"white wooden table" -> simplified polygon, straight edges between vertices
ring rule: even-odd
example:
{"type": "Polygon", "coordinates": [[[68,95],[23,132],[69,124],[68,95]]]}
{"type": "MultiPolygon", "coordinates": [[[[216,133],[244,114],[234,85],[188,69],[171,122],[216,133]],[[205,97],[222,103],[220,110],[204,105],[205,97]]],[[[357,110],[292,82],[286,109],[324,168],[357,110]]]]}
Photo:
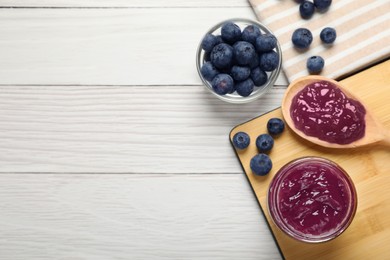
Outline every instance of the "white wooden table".
{"type": "Polygon", "coordinates": [[[206,91],[202,85],[195,68],[195,52],[201,37],[209,27],[222,20],[235,17],[256,18],[247,0],[152,1],[145,0],[0,0],[0,142],[0,259],[268,259],[280,259],[279,253],[248,183],[228,141],[228,132],[236,125],[279,106],[287,82],[282,75],[270,92],[259,100],[247,105],[233,105],[222,102],[206,91]]]}

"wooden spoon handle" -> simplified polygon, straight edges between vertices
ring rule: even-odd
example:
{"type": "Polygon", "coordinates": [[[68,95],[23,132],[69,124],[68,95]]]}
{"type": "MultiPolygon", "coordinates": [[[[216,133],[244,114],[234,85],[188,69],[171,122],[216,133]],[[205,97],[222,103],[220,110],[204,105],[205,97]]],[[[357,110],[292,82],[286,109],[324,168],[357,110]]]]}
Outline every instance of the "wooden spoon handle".
{"type": "Polygon", "coordinates": [[[383,139],[381,143],[386,146],[389,146],[390,148],[390,131],[386,129],[384,129],[383,134],[383,139]]]}

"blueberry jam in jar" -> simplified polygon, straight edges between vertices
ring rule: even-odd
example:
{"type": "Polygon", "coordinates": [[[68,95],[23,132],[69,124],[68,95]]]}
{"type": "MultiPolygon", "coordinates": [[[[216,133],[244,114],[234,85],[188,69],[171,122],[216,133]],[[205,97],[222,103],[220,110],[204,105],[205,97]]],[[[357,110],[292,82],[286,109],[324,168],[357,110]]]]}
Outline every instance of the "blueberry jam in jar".
{"type": "Polygon", "coordinates": [[[355,214],[357,205],[357,197],[355,188],[353,182],[343,169],[333,162],[324,158],[316,157],[305,157],[293,161],[281,168],[275,176],[270,184],[268,196],[268,207],[270,215],[276,225],[287,234],[296,239],[301,241],[315,243],[328,241],[338,236],[349,226],[355,214]]]}
{"type": "Polygon", "coordinates": [[[319,81],[308,85],[294,96],[290,109],[290,115],[295,126],[298,129],[308,136],[316,137],[322,140],[330,143],[343,144],[349,144],[362,138],[365,134],[365,117],[366,111],[364,107],[360,102],[347,97],[340,89],[331,82],[323,81],[319,81]]]}

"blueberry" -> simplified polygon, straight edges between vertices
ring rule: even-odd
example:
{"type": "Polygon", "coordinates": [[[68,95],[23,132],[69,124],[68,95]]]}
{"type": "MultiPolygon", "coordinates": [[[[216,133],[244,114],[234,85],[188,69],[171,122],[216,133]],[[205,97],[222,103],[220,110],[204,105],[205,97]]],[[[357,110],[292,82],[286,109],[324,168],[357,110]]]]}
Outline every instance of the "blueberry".
{"type": "Polygon", "coordinates": [[[271,52],[267,52],[260,55],[260,62],[259,67],[264,71],[272,71],[276,69],[278,67],[279,63],[279,54],[274,51],[269,51],[271,52]]]}
{"type": "Polygon", "coordinates": [[[252,25],[249,25],[243,30],[242,35],[242,40],[246,41],[254,45],[255,45],[256,39],[258,37],[262,34],[261,33],[260,29],[256,26],[252,25]]]}
{"type": "Polygon", "coordinates": [[[326,27],[320,33],[320,38],[324,44],[330,44],[334,42],[337,36],[336,32],[334,28],[326,27]]]}
{"type": "Polygon", "coordinates": [[[315,7],[313,3],[309,1],[306,0],[302,2],[299,7],[300,14],[302,18],[307,19],[311,18],[313,16],[315,9],[315,7]]]}
{"type": "Polygon", "coordinates": [[[254,89],[254,85],[253,81],[249,78],[244,81],[239,82],[235,84],[235,86],[237,93],[241,96],[246,97],[250,95],[253,91],[254,89]]]}
{"type": "Polygon", "coordinates": [[[201,69],[201,73],[204,78],[209,81],[212,81],[213,79],[219,72],[211,62],[205,62],[202,67],[201,69]]]}
{"type": "Polygon", "coordinates": [[[204,55],[204,61],[207,61],[205,62],[210,61],[211,61],[211,56],[210,58],[211,53],[209,52],[205,52],[204,55]]]}
{"type": "Polygon", "coordinates": [[[214,77],[214,78],[212,81],[212,87],[215,92],[220,95],[224,95],[231,92],[234,87],[234,82],[230,75],[221,73],[214,77]]]}
{"type": "Polygon", "coordinates": [[[260,153],[261,152],[265,152],[269,151],[273,148],[274,142],[273,137],[268,134],[262,134],[258,136],[256,140],[256,146],[260,153]]]}
{"type": "Polygon", "coordinates": [[[255,85],[256,86],[260,86],[264,85],[267,81],[268,77],[266,73],[258,67],[254,69],[252,69],[250,76],[255,85]]]}
{"type": "Polygon", "coordinates": [[[271,34],[264,34],[256,38],[256,50],[259,52],[267,52],[273,50],[277,45],[277,40],[275,36],[271,34]]]}
{"type": "Polygon", "coordinates": [[[210,57],[212,62],[214,66],[220,69],[227,68],[231,66],[233,59],[233,48],[229,45],[225,43],[221,43],[217,45],[212,49],[210,57]]]}
{"type": "Polygon", "coordinates": [[[332,0],[314,0],[314,4],[315,6],[318,10],[318,11],[322,12],[327,11],[330,6],[332,2],[332,0]]]}
{"type": "Polygon", "coordinates": [[[309,47],[313,40],[313,38],[312,34],[309,29],[303,28],[299,28],[295,30],[292,36],[292,41],[295,47],[300,49],[304,49],[309,47]]]}
{"type": "Polygon", "coordinates": [[[272,162],[268,155],[264,154],[257,154],[251,159],[250,163],[250,167],[253,173],[260,176],[263,176],[269,173],[272,168],[272,162]]]}
{"type": "Polygon", "coordinates": [[[216,45],[221,43],[225,43],[224,42],[221,35],[217,35],[216,37],[217,41],[217,44],[216,45]]]}
{"type": "Polygon", "coordinates": [[[240,65],[246,65],[250,64],[253,59],[255,58],[256,54],[256,52],[254,46],[250,43],[243,41],[238,41],[240,42],[236,42],[233,47],[234,51],[234,55],[236,62],[240,65]]]}
{"type": "Polygon", "coordinates": [[[244,132],[237,132],[233,137],[233,145],[238,149],[243,150],[241,149],[245,149],[249,146],[250,142],[250,138],[248,134],[244,132]]]}
{"type": "Polygon", "coordinates": [[[248,66],[252,69],[253,69],[259,66],[259,55],[255,55],[255,56],[249,64],[248,66]]]}
{"type": "Polygon", "coordinates": [[[242,81],[248,78],[251,72],[250,68],[249,67],[239,66],[236,65],[232,67],[230,75],[231,75],[234,80],[238,81],[242,81]]]}
{"type": "Polygon", "coordinates": [[[221,35],[223,40],[228,43],[232,44],[240,40],[241,38],[241,30],[239,26],[234,23],[230,22],[228,22],[224,24],[221,29],[221,35]]]}
{"type": "Polygon", "coordinates": [[[207,34],[206,34],[202,41],[201,45],[202,49],[208,52],[210,52],[217,43],[217,37],[209,33],[207,34]]]}
{"type": "Polygon", "coordinates": [[[267,123],[267,128],[268,132],[272,135],[276,135],[280,134],[284,131],[285,125],[283,121],[281,119],[277,118],[271,118],[267,123]]]}
{"type": "MultiPolygon", "coordinates": [[[[234,93],[236,91],[236,87],[235,84],[233,84],[233,86],[230,92],[228,93],[230,94],[234,93]]],[[[233,82],[234,83],[234,79],[233,82]]]]}
{"type": "Polygon", "coordinates": [[[311,56],[307,61],[307,68],[309,72],[309,73],[313,74],[318,73],[323,69],[325,63],[323,58],[320,56],[311,56]]]}

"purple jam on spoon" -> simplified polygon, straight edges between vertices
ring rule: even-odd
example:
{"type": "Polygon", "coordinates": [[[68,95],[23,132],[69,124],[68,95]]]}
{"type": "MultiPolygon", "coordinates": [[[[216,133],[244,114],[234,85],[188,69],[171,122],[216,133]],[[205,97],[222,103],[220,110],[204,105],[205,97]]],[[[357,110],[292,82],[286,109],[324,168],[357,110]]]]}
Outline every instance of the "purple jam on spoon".
{"type": "Polygon", "coordinates": [[[364,137],[365,133],[365,117],[366,111],[364,107],[360,102],[347,97],[339,88],[330,82],[326,81],[320,81],[309,84],[296,94],[292,100],[290,111],[290,115],[295,127],[304,133],[308,136],[316,137],[322,140],[330,143],[343,144],[349,144],[364,137]]]}

